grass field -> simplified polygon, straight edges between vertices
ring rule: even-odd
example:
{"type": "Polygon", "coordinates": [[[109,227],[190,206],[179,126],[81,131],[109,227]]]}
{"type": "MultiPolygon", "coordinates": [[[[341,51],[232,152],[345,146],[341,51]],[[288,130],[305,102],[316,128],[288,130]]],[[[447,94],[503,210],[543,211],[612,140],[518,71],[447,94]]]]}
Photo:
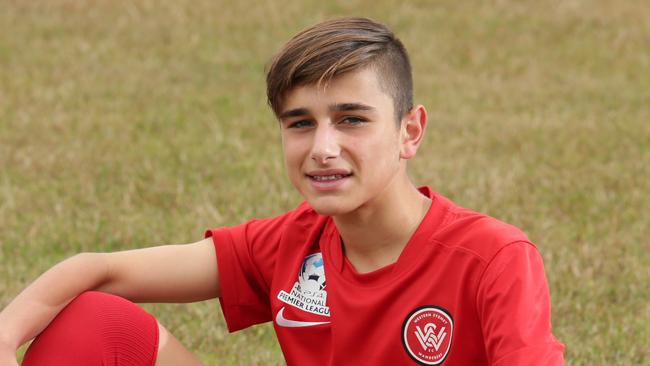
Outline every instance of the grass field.
{"type": "MultiPolygon", "coordinates": [[[[537,244],[544,257],[552,295],[554,332],[566,346],[566,358],[570,365],[650,365],[650,22],[650,7],[646,1],[342,1],[338,2],[184,1],[0,1],[0,307],[4,307],[31,280],[57,262],[80,251],[110,251],[158,244],[191,242],[200,239],[205,228],[239,223],[248,218],[276,215],[300,202],[285,176],[277,126],[265,103],[263,65],[293,33],[317,21],[340,15],[365,15],[390,24],[410,50],[414,69],[417,101],[427,106],[431,119],[425,144],[410,169],[417,184],[429,184],[461,205],[482,211],[523,228],[537,244]]],[[[186,345],[210,365],[259,365],[284,364],[270,324],[228,336],[217,301],[186,305],[145,305],[186,345]]]]}

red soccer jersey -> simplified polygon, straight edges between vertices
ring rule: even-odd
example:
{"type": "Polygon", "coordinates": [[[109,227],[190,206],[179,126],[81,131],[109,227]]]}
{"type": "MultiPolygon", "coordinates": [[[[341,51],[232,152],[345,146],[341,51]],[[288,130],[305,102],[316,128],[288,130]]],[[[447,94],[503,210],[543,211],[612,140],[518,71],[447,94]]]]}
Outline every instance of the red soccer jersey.
{"type": "Polygon", "coordinates": [[[358,274],[343,254],[340,236],[331,218],[319,215],[305,203],[292,211],[274,218],[250,221],[239,226],[207,230],[206,237],[213,236],[216,249],[221,291],[220,302],[230,332],[263,322],[272,321],[288,365],[563,365],[563,346],[551,334],[549,294],[541,257],[533,245],[521,231],[490,217],[460,207],[426,187],[420,190],[432,199],[432,206],[395,263],[369,273],[358,274]]]}

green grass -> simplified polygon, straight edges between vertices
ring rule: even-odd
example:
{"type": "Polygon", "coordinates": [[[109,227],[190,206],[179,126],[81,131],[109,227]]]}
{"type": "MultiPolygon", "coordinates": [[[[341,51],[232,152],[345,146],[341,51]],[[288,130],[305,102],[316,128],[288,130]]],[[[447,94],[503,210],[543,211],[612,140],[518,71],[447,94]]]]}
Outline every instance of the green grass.
{"type": "MultiPolygon", "coordinates": [[[[554,332],[567,347],[566,358],[570,365],[650,364],[650,293],[646,287],[650,279],[650,8],[645,1],[407,1],[286,2],[224,1],[57,1],[35,2],[0,0],[0,285],[0,307],[4,306],[31,280],[57,262],[80,251],[110,251],[156,244],[189,242],[201,239],[204,228],[238,223],[248,218],[270,216],[294,207],[300,200],[285,177],[277,127],[264,99],[264,64],[293,33],[317,21],[340,15],[364,15],[389,23],[409,48],[414,68],[417,101],[426,105],[431,116],[426,141],[410,169],[416,183],[429,185],[463,205],[488,213],[523,228],[537,244],[544,257],[552,295],[554,332]]],[[[282,365],[283,361],[269,324],[228,336],[217,301],[187,305],[146,305],[174,334],[208,364],[282,365]]]]}

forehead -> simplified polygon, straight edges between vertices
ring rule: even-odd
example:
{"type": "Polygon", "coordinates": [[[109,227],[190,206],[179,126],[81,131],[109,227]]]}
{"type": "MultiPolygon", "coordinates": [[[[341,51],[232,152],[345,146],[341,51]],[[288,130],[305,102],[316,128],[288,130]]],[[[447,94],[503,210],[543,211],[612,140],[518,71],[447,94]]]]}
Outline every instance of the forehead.
{"type": "Polygon", "coordinates": [[[393,105],[391,96],[386,93],[381,86],[376,72],[371,68],[366,68],[361,70],[347,73],[336,77],[323,86],[312,84],[297,86],[286,93],[280,112],[280,116],[287,111],[298,109],[305,109],[313,113],[326,111],[331,105],[354,104],[367,105],[383,115],[392,116],[393,112],[393,105]]]}

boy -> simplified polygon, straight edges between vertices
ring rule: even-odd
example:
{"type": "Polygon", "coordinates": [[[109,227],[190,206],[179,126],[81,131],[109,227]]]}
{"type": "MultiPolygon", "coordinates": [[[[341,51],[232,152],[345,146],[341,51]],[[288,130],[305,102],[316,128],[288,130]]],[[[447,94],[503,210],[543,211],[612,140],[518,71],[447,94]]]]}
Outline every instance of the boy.
{"type": "Polygon", "coordinates": [[[40,333],[26,354],[24,365],[92,364],[149,365],[200,365],[199,361],[150,316],[124,298],[137,302],[189,302],[218,297],[230,332],[272,320],[288,365],[563,365],[563,346],[551,335],[549,295],[540,254],[521,231],[507,224],[460,207],[426,187],[416,188],[407,176],[406,162],[415,156],[425,131],[427,119],[425,107],[412,104],[412,73],[404,46],[385,26],[363,18],[346,18],[320,23],[296,35],[277,55],[267,73],[268,101],[279,120],[286,164],[290,180],[307,201],[292,211],[270,219],[252,220],[239,226],[207,230],[205,239],[194,244],[157,247],[116,253],[84,253],[71,258],[49,270],[15,299],[0,315],[0,364],[15,364],[16,347],[40,333]]]}

